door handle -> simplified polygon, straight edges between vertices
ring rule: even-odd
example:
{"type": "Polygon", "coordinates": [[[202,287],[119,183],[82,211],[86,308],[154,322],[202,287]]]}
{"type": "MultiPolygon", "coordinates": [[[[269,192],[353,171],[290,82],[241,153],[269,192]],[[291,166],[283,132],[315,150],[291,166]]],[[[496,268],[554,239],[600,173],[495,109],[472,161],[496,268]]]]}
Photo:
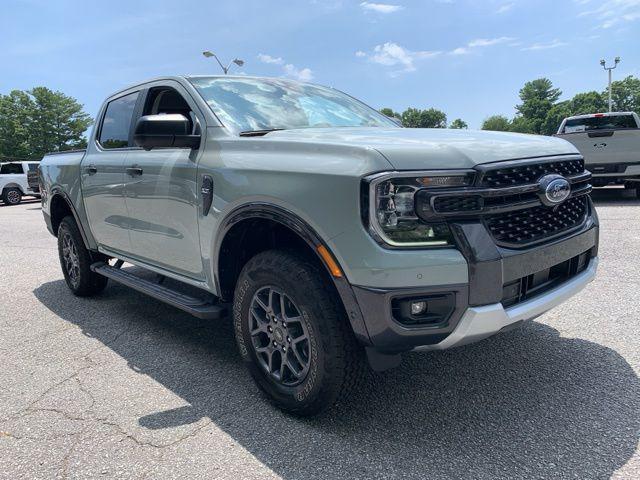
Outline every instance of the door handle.
{"type": "Polygon", "coordinates": [[[136,176],[141,176],[143,173],[143,169],[139,167],[134,166],[132,167],[126,168],[126,173],[131,176],[133,177],[136,176]]]}
{"type": "Polygon", "coordinates": [[[86,167],[86,171],[88,175],[93,175],[97,173],[97,167],[96,169],[95,165],[88,165],[90,166],[86,167]]]}

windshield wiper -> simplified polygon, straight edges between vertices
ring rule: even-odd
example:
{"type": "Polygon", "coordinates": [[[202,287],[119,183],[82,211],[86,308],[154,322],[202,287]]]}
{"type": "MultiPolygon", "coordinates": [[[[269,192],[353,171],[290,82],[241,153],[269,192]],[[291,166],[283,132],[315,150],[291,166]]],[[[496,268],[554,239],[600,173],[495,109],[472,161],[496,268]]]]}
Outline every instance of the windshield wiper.
{"type": "Polygon", "coordinates": [[[271,132],[284,130],[284,128],[271,128],[271,129],[249,130],[240,132],[239,135],[245,137],[259,136],[263,136],[271,132]]]}

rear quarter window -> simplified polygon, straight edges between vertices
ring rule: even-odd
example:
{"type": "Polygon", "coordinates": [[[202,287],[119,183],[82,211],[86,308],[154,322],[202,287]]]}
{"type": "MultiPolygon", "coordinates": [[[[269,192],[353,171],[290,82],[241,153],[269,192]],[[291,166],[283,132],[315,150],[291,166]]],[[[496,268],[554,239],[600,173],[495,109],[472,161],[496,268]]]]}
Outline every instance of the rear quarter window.
{"type": "Polygon", "coordinates": [[[7,163],[9,164],[3,164],[0,168],[0,174],[7,174],[5,175],[14,174],[22,174],[24,173],[23,168],[21,164],[11,163],[7,163]]]}
{"type": "Polygon", "coordinates": [[[129,137],[133,115],[139,92],[133,93],[108,102],[100,129],[99,142],[102,147],[106,149],[129,147],[129,137]]]}

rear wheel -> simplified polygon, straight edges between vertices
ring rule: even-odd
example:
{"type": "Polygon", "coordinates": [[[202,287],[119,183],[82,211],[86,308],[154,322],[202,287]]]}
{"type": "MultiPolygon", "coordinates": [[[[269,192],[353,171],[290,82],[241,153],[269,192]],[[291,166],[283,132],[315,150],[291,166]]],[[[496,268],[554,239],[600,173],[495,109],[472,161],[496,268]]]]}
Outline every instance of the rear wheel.
{"type": "Polygon", "coordinates": [[[244,267],[237,283],[234,300],[234,330],[241,355],[255,381],[270,401],[280,408],[291,413],[307,416],[319,413],[347,396],[350,390],[364,375],[364,361],[362,348],[358,345],[338,299],[319,267],[301,256],[274,250],[257,254],[244,267]]]}
{"type": "Polygon", "coordinates": [[[106,286],[108,282],[107,278],[91,271],[90,266],[94,260],[91,253],[85,246],[80,232],[75,220],[72,216],[67,216],[62,220],[58,229],[58,247],[60,262],[65,280],[70,290],[77,296],[90,296],[101,292],[106,286]]]}
{"type": "Polygon", "coordinates": [[[19,188],[12,187],[10,188],[6,188],[3,190],[2,197],[3,202],[8,205],[16,205],[21,203],[22,197],[22,193],[19,188]]]}

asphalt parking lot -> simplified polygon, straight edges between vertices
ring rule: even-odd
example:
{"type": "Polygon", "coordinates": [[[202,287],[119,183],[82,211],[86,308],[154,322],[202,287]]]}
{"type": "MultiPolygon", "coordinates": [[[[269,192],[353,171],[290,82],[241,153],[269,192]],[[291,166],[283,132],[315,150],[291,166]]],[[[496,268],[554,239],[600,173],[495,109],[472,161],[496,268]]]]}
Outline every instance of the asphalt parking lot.
{"type": "Polygon", "coordinates": [[[371,376],[349,404],[320,419],[300,420],[281,413],[264,401],[243,368],[237,355],[229,322],[205,323],[114,283],[98,298],[76,299],[66,289],[58,262],[55,238],[47,233],[37,201],[0,210],[0,478],[274,478],[297,479],[328,478],[640,478],[640,205],[630,192],[613,189],[594,193],[601,221],[600,269],[596,281],[571,301],[517,330],[453,351],[405,355],[401,368],[371,376]]]}

